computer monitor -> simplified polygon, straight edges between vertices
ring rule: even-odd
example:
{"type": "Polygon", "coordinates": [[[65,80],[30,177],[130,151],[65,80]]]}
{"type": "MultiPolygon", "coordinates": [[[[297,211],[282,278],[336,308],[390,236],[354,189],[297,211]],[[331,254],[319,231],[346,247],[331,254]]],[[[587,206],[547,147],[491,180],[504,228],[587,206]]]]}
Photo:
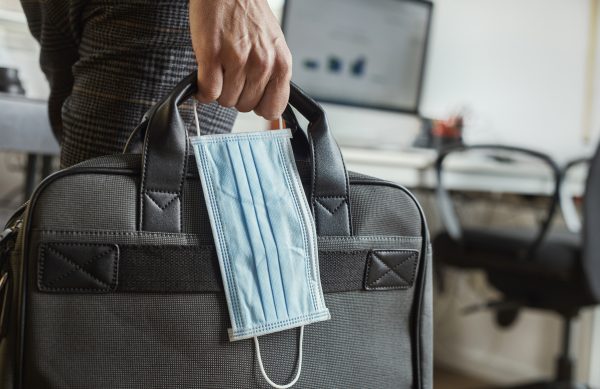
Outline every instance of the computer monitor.
{"type": "Polygon", "coordinates": [[[293,80],[310,95],[319,101],[363,107],[414,113],[418,112],[432,8],[432,2],[412,0],[287,0],[284,7],[282,26],[293,57],[293,80]]]}

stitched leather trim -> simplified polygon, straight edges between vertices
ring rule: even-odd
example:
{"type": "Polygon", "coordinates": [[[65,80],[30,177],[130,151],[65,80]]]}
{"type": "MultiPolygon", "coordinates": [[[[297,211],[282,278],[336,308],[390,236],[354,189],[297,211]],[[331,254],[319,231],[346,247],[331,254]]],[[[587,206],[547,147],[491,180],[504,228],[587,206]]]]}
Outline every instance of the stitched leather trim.
{"type": "Polygon", "coordinates": [[[79,243],[47,243],[40,245],[40,255],[38,265],[38,286],[41,291],[50,292],[107,292],[115,290],[117,286],[119,251],[118,246],[113,244],[79,243]]]}
{"type": "Polygon", "coordinates": [[[370,252],[366,267],[365,282],[365,289],[370,290],[407,289],[413,286],[420,252],[411,250],[374,250],[370,252]]]}
{"type": "Polygon", "coordinates": [[[158,191],[146,190],[146,195],[156,206],[162,210],[164,210],[175,201],[179,199],[179,193],[175,193],[158,191]]]}
{"type": "Polygon", "coordinates": [[[323,197],[315,198],[315,202],[331,214],[335,214],[340,208],[346,204],[346,197],[335,197],[323,197]]]}

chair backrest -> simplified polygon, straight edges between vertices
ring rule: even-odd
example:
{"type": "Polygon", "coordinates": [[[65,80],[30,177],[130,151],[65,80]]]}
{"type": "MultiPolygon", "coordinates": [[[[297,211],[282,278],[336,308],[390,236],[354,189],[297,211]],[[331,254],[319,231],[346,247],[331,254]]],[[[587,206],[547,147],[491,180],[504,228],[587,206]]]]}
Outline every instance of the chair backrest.
{"type": "Polygon", "coordinates": [[[600,302],[600,144],[590,163],[584,200],[583,223],[583,265],[584,275],[587,279],[590,290],[591,296],[596,302],[600,302]]]}
{"type": "MultiPolygon", "coordinates": [[[[436,175],[437,179],[436,198],[442,222],[447,232],[454,241],[462,241],[462,230],[466,228],[472,230],[493,228],[497,230],[512,231],[519,229],[529,236],[528,231],[534,231],[527,249],[522,251],[523,260],[535,253],[550,228],[558,204],[561,172],[559,167],[551,157],[538,151],[507,145],[477,144],[456,146],[442,150],[436,161],[436,175]],[[469,178],[469,185],[451,193],[452,171],[446,168],[447,164],[452,165],[451,157],[459,157],[454,161],[455,169],[454,174],[465,170],[469,171],[474,167],[480,179],[469,178]],[[516,178],[526,182],[531,178],[531,186],[525,185],[525,193],[538,193],[546,190],[552,196],[539,196],[535,202],[522,196],[515,196],[514,186],[507,185],[507,181],[514,182],[515,171],[520,171],[516,178]],[[462,204],[464,215],[459,213],[462,204]],[[449,179],[443,178],[450,172],[449,179]],[[488,210],[482,213],[482,207],[488,210]]],[[[461,181],[454,177],[454,182],[461,181]]]]}

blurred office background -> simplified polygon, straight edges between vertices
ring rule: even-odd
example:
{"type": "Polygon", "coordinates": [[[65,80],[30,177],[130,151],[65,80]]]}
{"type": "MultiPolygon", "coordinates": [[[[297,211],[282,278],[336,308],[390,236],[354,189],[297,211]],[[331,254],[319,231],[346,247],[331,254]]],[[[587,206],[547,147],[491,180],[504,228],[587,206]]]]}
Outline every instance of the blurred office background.
{"type": "MultiPolygon", "coordinates": [[[[597,147],[600,134],[600,0],[435,0],[432,7],[410,1],[404,10],[388,4],[391,11],[406,12],[409,17],[388,15],[388,29],[381,26],[373,3],[406,3],[398,0],[347,0],[349,16],[339,9],[340,0],[270,0],[274,12],[284,20],[285,29],[294,56],[294,78],[314,96],[322,100],[349,169],[399,182],[415,191],[427,212],[433,237],[443,228],[434,195],[437,184],[433,167],[440,145],[489,143],[511,145],[545,152],[562,165],[573,159],[590,157],[597,147]],[[365,3],[369,5],[355,30],[338,21],[360,16],[365,3]],[[326,46],[336,41],[348,49],[340,53],[326,46]],[[370,66],[383,72],[384,77],[371,77],[370,66]],[[370,77],[371,83],[360,84],[359,77],[370,77]],[[317,43],[319,33],[330,35],[317,43]],[[333,13],[331,4],[339,6],[333,13]]],[[[561,320],[557,315],[544,311],[525,309],[503,329],[493,309],[475,309],[499,298],[499,292],[489,285],[482,271],[446,268],[441,276],[444,286],[435,293],[435,338],[436,388],[467,388],[510,384],[553,376],[555,359],[561,347],[561,320]]],[[[450,162],[458,211],[463,221],[477,225],[514,225],[520,228],[537,223],[550,193],[549,174],[510,155],[474,156],[450,162]]],[[[56,167],[51,157],[57,150],[46,125],[34,130],[40,132],[20,146],[6,140],[9,116],[0,112],[0,221],[4,220],[38,179],[56,167]]],[[[18,0],[0,0],[0,67],[17,69],[27,110],[43,117],[48,87],[38,67],[38,46],[29,34],[18,0]]],[[[600,388],[600,310],[588,308],[574,322],[571,350],[577,362],[576,379],[600,388]]],[[[269,125],[251,114],[242,114],[236,123],[236,130],[258,130],[269,125]]],[[[569,185],[575,198],[581,197],[585,171],[575,171],[569,185]]],[[[566,231],[570,228],[561,211],[555,214],[555,224],[566,231]]]]}

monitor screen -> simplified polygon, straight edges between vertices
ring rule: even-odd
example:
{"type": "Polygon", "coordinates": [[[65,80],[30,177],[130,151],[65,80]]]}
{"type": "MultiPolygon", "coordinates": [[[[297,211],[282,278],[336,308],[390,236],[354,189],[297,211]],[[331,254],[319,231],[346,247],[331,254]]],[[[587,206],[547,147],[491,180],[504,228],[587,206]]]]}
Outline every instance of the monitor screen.
{"type": "Polygon", "coordinates": [[[411,0],[287,0],[284,8],[283,29],[293,57],[293,80],[310,95],[320,101],[358,106],[417,113],[418,109],[432,6],[430,2],[411,0]]]}

